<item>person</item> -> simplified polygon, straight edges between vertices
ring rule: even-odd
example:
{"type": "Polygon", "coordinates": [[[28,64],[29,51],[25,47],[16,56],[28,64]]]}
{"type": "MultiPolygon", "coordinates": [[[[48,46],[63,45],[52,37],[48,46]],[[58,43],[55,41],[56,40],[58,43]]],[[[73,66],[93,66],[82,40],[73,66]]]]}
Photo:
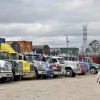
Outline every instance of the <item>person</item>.
{"type": "Polygon", "coordinates": [[[98,82],[100,86],[100,69],[99,72],[97,74],[97,84],[98,82]]]}

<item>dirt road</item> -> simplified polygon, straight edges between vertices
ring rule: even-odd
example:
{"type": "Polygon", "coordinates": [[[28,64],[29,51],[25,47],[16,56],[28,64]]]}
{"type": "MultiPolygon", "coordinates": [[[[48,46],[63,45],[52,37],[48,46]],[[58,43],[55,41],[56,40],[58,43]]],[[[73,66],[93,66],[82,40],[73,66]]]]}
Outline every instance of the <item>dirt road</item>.
{"type": "Polygon", "coordinates": [[[76,76],[76,78],[67,78],[63,77],[55,79],[41,80],[25,80],[17,82],[13,82],[4,84],[0,84],[0,100],[100,100],[100,87],[96,82],[96,75],[92,75],[88,74],[90,75],[80,75],[76,76]]]}

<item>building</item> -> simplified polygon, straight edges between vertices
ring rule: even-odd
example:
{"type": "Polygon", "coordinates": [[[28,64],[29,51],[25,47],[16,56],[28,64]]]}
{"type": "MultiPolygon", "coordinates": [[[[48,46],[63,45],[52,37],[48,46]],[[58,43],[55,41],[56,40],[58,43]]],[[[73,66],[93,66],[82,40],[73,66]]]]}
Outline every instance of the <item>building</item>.
{"type": "Polygon", "coordinates": [[[21,53],[28,52],[32,52],[32,41],[6,41],[6,43],[10,44],[10,45],[16,52],[21,53]]]}
{"type": "Polygon", "coordinates": [[[61,52],[62,53],[67,54],[73,56],[78,56],[79,50],[79,48],[60,48],[61,52]]]}
{"type": "Polygon", "coordinates": [[[47,54],[45,55],[50,55],[50,49],[48,45],[33,45],[32,47],[32,51],[38,53],[43,54],[41,55],[47,54]]]}

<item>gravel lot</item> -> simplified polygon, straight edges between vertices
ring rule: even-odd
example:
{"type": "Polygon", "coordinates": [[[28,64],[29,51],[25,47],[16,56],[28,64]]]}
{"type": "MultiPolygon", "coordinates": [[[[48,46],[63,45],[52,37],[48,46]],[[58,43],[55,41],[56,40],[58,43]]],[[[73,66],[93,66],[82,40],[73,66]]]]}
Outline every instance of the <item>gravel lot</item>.
{"type": "Polygon", "coordinates": [[[16,82],[4,83],[6,84],[0,84],[0,100],[100,100],[100,87],[96,82],[96,75],[92,75],[89,74],[85,75],[77,75],[76,78],[68,78],[62,77],[54,79],[40,80],[24,80],[16,82]]]}

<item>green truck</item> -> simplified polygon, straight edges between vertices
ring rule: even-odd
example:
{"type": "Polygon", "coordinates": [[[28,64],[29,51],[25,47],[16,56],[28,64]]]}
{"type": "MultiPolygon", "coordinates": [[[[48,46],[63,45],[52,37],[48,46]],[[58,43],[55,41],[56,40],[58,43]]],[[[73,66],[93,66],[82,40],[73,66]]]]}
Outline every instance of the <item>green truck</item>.
{"type": "Polygon", "coordinates": [[[86,57],[82,58],[83,63],[84,62],[87,62],[89,65],[89,69],[91,74],[96,74],[100,69],[100,64],[93,63],[93,62],[92,58],[88,57],[86,57]]]}

